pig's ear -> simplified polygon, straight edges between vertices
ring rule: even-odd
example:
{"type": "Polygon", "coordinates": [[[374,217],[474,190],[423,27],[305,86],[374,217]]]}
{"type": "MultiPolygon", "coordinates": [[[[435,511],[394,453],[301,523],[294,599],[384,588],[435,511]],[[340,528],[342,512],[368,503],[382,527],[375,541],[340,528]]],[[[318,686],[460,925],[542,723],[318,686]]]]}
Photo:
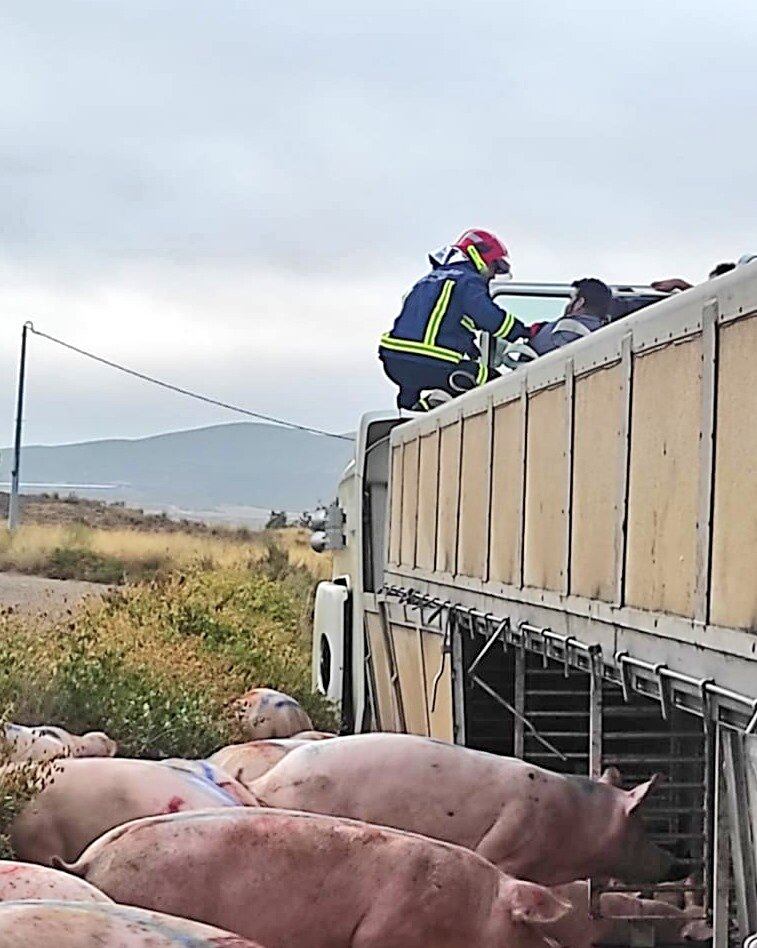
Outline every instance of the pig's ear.
{"type": "Polygon", "coordinates": [[[656,773],[646,782],[639,785],[626,793],[626,798],[624,802],[625,811],[627,816],[633,815],[644,803],[646,799],[658,782],[664,779],[663,774],[656,773]]]}
{"type": "Polygon", "coordinates": [[[617,787],[621,787],[622,783],[622,779],[620,771],[615,767],[608,767],[603,772],[598,782],[611,786],[617,787]]]}
{"type": "Polygon", "coordinates": [[[558,897],[546,887],[528,882],[517,880],[510,883],[507,900],[513,920],[528,923],[549,923],[554,922],[563,917],[570,910],[571,905],[558,897]]]}

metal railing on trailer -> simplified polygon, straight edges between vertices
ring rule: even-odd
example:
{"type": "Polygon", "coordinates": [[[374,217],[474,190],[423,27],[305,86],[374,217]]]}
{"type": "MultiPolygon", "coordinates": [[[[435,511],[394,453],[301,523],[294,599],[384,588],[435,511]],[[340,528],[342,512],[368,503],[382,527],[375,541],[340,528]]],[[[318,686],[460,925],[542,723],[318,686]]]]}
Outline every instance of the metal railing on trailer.
{"type": "MultiPolygon", "coordinates": [[[[451,659],[456,743],[466,744],[465,689],[467,684],[483,691],[513,718],[515,755],[553,769],[599,776],[606,765],[617,765],[632,782],[647,779],[655,769],[667,777],[646,817],[651,838],[672,851],[678,865],[690,874],[686,881],[666,888],[682,899],[693,893],[713,927],[713,948],[739,944],[757,929],[757,881],[755,877],[755,843],[751,827],[743,737],[757,732],[757,696],[738,695],[710,678],[700,679],[662,664],[652,664],[621,650],[606,660],[600,646],[523,621],[514,626],[507,617],[488,614],[403,587],[385,586],[379,596],[385,610],[393,602],[418,612],[417,622],[444,635],[443,663],[451,659]],[[508,690],[512,700],[502,697],[495,681],[486,681],[481,670],[489,653],[498,648],[511,652],[514,683],[508,690]],[[463,663],[463,637],[479,638],[483,644],[471,663],[463,663]]],[[[654,918],[627,918],[630,945],[654,945],[654,918]]],[[[610,888],[591,885],[592,911],[599,915],[599,896],[610,888]]],[[[650,886],[613,886],[611,891],[650,891],[650,886]]]]}

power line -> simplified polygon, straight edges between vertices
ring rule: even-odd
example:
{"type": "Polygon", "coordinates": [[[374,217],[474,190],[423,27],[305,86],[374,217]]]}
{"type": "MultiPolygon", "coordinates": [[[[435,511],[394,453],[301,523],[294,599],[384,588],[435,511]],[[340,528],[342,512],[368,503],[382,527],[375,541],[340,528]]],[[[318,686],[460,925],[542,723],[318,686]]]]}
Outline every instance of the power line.
{"type": "Polygon", "coordinates": [[[251,410],[204,395],[161,380],[117,363],[76,346],[35,328],[32,322],[27,322],[27,326],[32,333],[78,354],[126,374],[168,390],[224,409],[281,426],[343,441],[354,442],[354,437],[339,434],[300,424],[251,410]]]}

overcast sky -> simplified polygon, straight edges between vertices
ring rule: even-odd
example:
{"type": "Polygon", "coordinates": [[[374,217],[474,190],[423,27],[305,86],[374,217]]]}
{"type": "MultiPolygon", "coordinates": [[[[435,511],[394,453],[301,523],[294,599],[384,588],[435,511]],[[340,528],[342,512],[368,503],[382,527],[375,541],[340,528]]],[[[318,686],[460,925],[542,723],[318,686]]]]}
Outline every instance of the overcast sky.
{"type": "MultiPolygon", "coordinates": [[[[714,263],[757,250],[757,122],[757,4],[750,0],[627,3],[549,0],[439,2],[168,0],[0,0],[0,443],[10,442],[19,334],[23,321],[132,366],[255,409],[339,431],[354,427],[359,412],[391,405],[393,395],[376,359],[377,338],[394,320],[403,291],[424,271],[425,253],[471,226],[494,228],[510,246],[516,279],[555,281],[595,274],[609,281],[644,282],[673,274],[701,280],[714,263]]],[[[180,399],[88,363],[35,337],[31,342],[27,426],[30,443],[142,435],[234,419],[234,415],[180,399]]]]}

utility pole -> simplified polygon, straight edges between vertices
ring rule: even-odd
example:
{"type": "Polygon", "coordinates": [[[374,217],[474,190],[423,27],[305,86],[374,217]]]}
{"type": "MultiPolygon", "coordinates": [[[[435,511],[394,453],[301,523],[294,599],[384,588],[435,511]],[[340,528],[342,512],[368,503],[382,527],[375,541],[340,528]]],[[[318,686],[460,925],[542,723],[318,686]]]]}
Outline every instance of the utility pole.
{"type": "Polygon", "coordinates": [[[23,324],[18,384],[13,455],[13,465],[11,473],[11,482],[8,512],[8,530],[13,531],[17,528],[19,520],[19,497],[22,432],[26,362],[26,352],[28,331],[33,325],[28,321],[23,324]]]}

